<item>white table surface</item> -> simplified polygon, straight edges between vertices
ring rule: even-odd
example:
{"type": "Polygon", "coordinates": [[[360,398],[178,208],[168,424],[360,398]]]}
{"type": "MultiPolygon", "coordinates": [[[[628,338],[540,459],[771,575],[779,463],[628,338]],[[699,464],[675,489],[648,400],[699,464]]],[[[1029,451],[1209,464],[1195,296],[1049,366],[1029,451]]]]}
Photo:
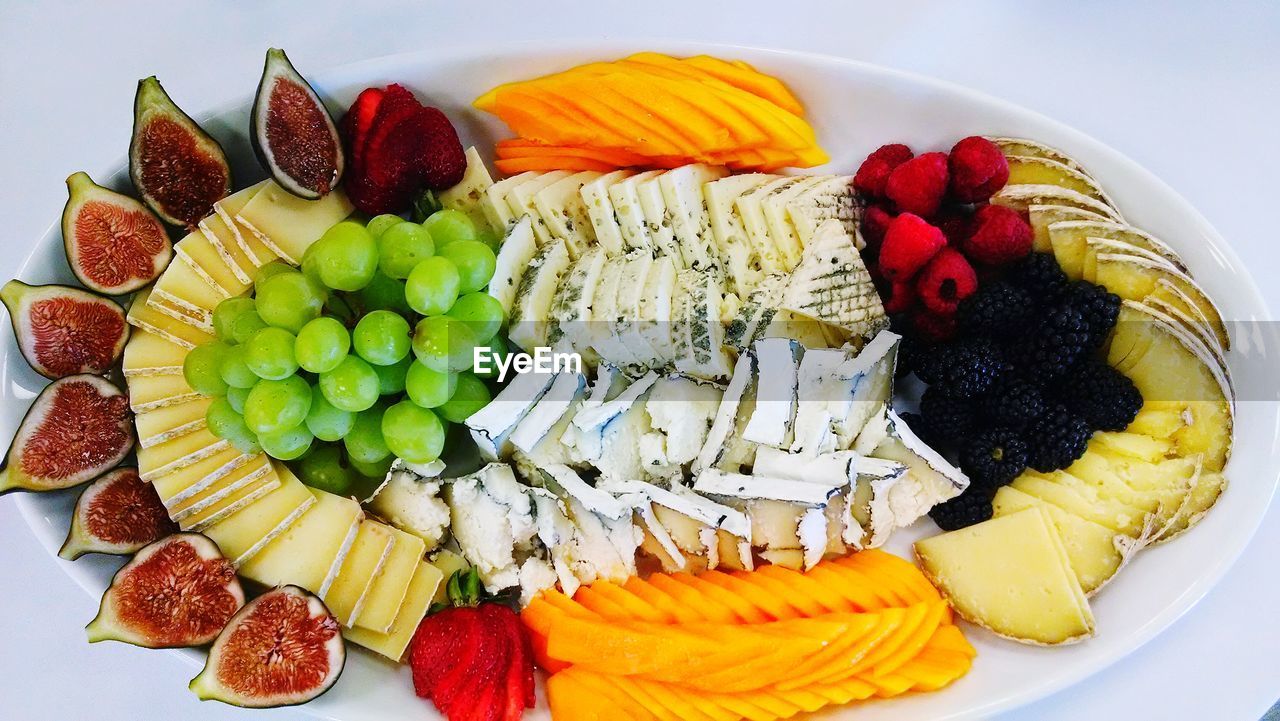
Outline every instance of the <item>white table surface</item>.
{"type": "MultiPolygon", "coordinates": [[[[694,39],[796,49],[844,56],[951,80],[1016,102],[1068,123],[1135,158],[1187,197],[1219,229],[1257,275],[1273,312],[1280,312],[1280,287],[1267,276],[1280,267],[1275,217],[1280,147],[1275,121],[1280,114],[1280,3],[1264,0],[1246,3],[1072,3],[812,2],[551,0],[528,2],[170,2],[0,0],[0,190],[4,211],[2,243],[19,245],[39,239],[65,202],[64,178],[75,170],[101,171],[124,155],[128,141],[135,80],[155,73],[193,115],[252,92],[267,45],[283,46],[302,69],[312,72],[370,57],[447,44],[619,37],[694,39]]],[[[20,721],[54,719],[246,719],[248,713],[195,701],[185,687],[193,671],[173,656],[117,644],[87,645],[81,628],[97,608],[34,540],[10,499],[0,502],[0,718],[20,721]]],[[[1002,719],[1258,719],[1280,696],[1280,626],[1275,611],[1280,585],[1273,554],[1280,548],[1280,512],[1273,508],[1250,548],[1217,588],[1172,628],[1135,654],[1086,682],[1002,719]]],[[[277,710],[256,717],[286,720],[308,718],[296,710],[277,710]]]]}

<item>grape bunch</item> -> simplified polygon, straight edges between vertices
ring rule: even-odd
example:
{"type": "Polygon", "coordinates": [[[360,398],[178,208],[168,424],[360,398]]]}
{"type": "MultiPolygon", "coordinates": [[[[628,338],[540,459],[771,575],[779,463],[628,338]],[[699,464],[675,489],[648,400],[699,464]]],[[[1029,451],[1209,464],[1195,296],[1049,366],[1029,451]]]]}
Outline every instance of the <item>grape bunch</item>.
{"type": "Polygon", "coordinates": [[[303,480],[329,491],[346,492],[359,477],[380,479],[396,456],[417,464],[436,460],[441,455],[449,423],[460,423],[491,400],[489,388],[471,369],[476,347],[501,355],[507,347],[498,333],[504,321],[502,307],[485,289],[496,267],[492,240],[479,232],[466,214],[447,209],[434,212],[420,225],[393,215],[380,215],[363,224],[349,219],[332,227],[306,251],[300,270],[278,260],[260,267],[251,296],[224,299],[212,313],[216,339],[191,350],[184,363],[184,375],[191,388],[213,399],[206,418],[209,431],[246,453],[262,451],[281,461],[296,461],[303,480]]]}

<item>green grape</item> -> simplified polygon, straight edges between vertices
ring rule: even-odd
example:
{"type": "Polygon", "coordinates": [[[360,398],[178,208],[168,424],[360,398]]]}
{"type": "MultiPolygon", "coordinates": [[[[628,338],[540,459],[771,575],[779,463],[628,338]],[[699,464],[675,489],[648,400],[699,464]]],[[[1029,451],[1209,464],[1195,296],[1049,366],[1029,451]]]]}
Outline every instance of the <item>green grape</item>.
{"type": "Polygon", "coordinates": [[[350,496],[356,473],[344,465],[340,446],[327,444],[311,449],[296,465],[298,476],[303,483],[311,487],[341,496],[350,496]]]}
{"type": "Polygon", "coordinates": [[[387,445],[395,455],[411,463],[424,463],[438,459],[443,449],[445,434],[444,425],[433,412],[408,401],[402,401],[393,405],[384,412],[381,425],[383,437],[387,445]]]}
{"type": "Polygon", "coordinates": [[[348,462],[350,467],[366,478],[375,479],[379,483],[385,478],[395,460],[394,456],[389,455],[378,461],[370,463],[359,461],[353,458],[348,458],[348,462]]]}
{"type": "Polygon", "coordinates": [[[310,408],[305,420],[308,429],[318,438],[323,441],[338,441],[349,432],[354,424],[355,416],[352,412],[340,409],[332,405],[324,395],[320,386],[312,388],[312,400],[310,408]]]}
{"type": "Polygon", "coordinates": [[[256,310],[243,312],[230,322],[231,342],[237,344],[242,344],[248,341],[258,331],[268,326],[256,310]]]}
{"type": "Polygon", "coordinates": [[[493,250],[483,243],[475,240],[457,241],[441,248],[438,255],[452,261],[457,268],[460,280],[459,293],[471,293],[482,289],[488,284],[494,273],[496,265],[496,257],[493,250]]]}
{"type": "Polygon", "coordinates": [[[378,238],[379,268],[382,273],[392,278],[401,279],[407,278],[420,261],[434,254],[434,246],[432,235],[422,226],[414,223],[404,222],[389,228],[378,238]]]}
{"type": "Polygon", "coordinates": [[[278,259],[270,262],[260,267],[257,272],[254,283],[254,290],[256,294],[260,290],[262,285],[268,278],[281,273],[295,271],[294,267],[285,261],[278,259]]]}
{"type": "Polygon", "coordinates": [[[298,369],[298,364],[295,358],[295,335],[281,328],[270,327],[259,330],[244,346],[243,359],[248,368],[261,378],[269,380],[280,380],[293,375],[298,369]]]}
{"type": "Polygon", "coordinates": [[[370,284],[360,291],[356,297],[359,303],[366,312],[377,310],[388,310],[405,315],[413,313],[406,300],[405,293],[405,285],[403,281],[391,278],[379,272],[374,277],[370,284]]]}
{"type": "Polygon", "coordinates": [[[476,240],[483,243],[496,253],[501,245],[499,236],[487,228],[477,230],[476,240]]]}
{"type": "Polygon", "coordinates": [[[358,412],[368,409],[376,402],[379,396],[379,377],[368,363],[356,356],[348,355],[332,370],[319,375],[319,385],[326,399],[336,408],[347,411],[358,412]]]}
{"type": "Polygon", "coordinates": [[[262,283],[257,291],[256,304],[258,313],[266,324],[296,333],[309,321],[319,316],[326,298],[326,291],[300,272],[290,270],[277,273],[262,283]]]}
{"type": "Polygon", "coordinates": [[[268,455],[279,460],[287,461],[296,459],[304,455],[310,448],[314,440],[314,436],[310,432],[305,425],[300,424],[294,427],[275,432],[259,434],[258,439],[262,449],[268,455]]]}
{"type": "Polygon", "coordinates": [[[327,299],[323,307],[322,314],[331,316],[344,323],[354,321],[358,314],[356,312],[351,300],[343,294],[335,293],[331,293],[327,299]]]}
{"type": "Polygon", "coordinates": [[[367,463],[374,463],[390,456],[391,452],[383,436],[382,427],[384,408],[378,405],[358,413],[353,428],[344,438],[344,444],[351,459],[367,463]]]}
{"type": "Polygon", "coordinates": [[[293,428],[302,424],[309,413],[312,399],[311,388],[302,377],[294,375],[281,380],[262,380],[251,389],[244,402],[244,418],[250,429],[260,435],[274,433],[293,428]]]}
{"type": "Polygon", "coordinates": [[[228,388],[226,399],[232,408],[236,413],[243,414],[245,401],[252,386],[246,387],[238,387],[232,386],[228,388]]]}
{"type": "Polygon", "coordinates": [[[483,381],[470,372],[458,373],[456,389],[449,401],[439,407],[436,411],[441,418],[453,423],[462,423],[470,416],[488,404],[492,397],[488,388],[483,381]]]}
{"type": "Polygon", "coordinates": [[[426,366],[438,372],[455,371],[469,369],[473,363],[473,350],[476,345],[472,331],[463,323],[446,316],[436,316],[422,319],[417,325],[412,344],[416,358],[426,366]]]}
{"type": "Polygon", "coordinates": [[[370,282],[379,262],[378,243],[364,226],[354,221],[343,221],[329,228],[308,250],[315,272],[326,287],[337,290],[350,292],[360,290],[370,282]]]}
{"type": "Polygon", "coordinates": [[[359,321],[352,333],[352,345],[357,355],[374,365],[390,365],[398,362],[410,353],[410,326],[403,317],[390,311],[379,310],[370,312],[359,321]]]}
{"type": "Polygon", "coordinates": [[[183,364],[183,375],[188,385],[197,392],[207,396],[223,396],[227,390],[227,384],[220,375],[221,362],[229,349],[227,345],[218,341],[212,341],[196,347],[187,354],[183,364]]]}
{"type": "Polygon", "coordinates": [[[323,316],[308,322],[298,333],[294,348],[295,356],[299,366],[309,372],[322,373],[332,370],[346,357],[350,349],[351,338],[343,324],[334,318],[323,316]]]}
{"type": "Polygon", "coordinates": [[[228,395],[231,389],[237,389],[246,390],[253,387],[261,378],[249,367],[246,361],[246,349],[244,345],[228,347],[223,356],[220,368],[220,376],[229,387],[228,395]]]}
{"type": "Polygon", "coordinates": [[[243,313],[256,313],[254,300],[246,297],[234,297],[221,301],[213,311],[212,318],[215,333],[220,340],[230,343],[238,342],[235,337],[236,322],[243,313]]]}
{"type": "Polygon", "coordinates": [[[460,276],[457,266],[451,261],[443,257],[433,256],[422,261],[412,270],[406,282],[405,295],[409,306],[415,311],[423,315],[439,315],[445,313],[455,302],[460,290],[460,276]]]}
{"type": "Polygon", "coordinates": [[[484,344],[491,340],[501,327],[504,319],[504,315],[501,303],[486,292],[472,292],[461,296],[447,313],[449,317],[464,322],[474,335],[477,344],[484,344]]]}
{"type": "Polygon", "coordinates": [[[314,249],[316,244],[313,243],[304,253],[298,268],[302,273],[315,284],[320,287],[327,287],[320,276],[318,264],[315,259],[314,249]]]}
{"type": "Polygon", "coordinates": [[[454,209],[445,209],[434,212],[424,220],[423,225],[435,241],[438,250],[455,242],[476,240],[477,231],[473,222],[466,214],[454,209]]]}
{"type": "Polygon", "coordinates": [[[379,379],[379,391],[382,396],[398,394],[405,391],[407,374],[409,369],[415,362],[414,358],[407,354],[404,358],[394,364],[383,366],[376,365],[372,366],[379,379]]]}
{"type": "Polygon", "coordinates": [[[371,235],[376,239],[381,237],[388,229],[402,223],[406,222],[402,217],[392,214],[381,214],[370,219],[366,224],[366,228],[371,235]]]}
{"type": "Polygon", "coordinates": [[[256,453],[260,448],[255,435],[249,428],[240,414],[226,398],[218,398],[211,403],[206,413],[206,424],[210,433],[217,437],[228,441],[243,453],[256,453]]]}
{"type": "Polygon", "coordinates": [[[406,377],[405,388],[410,399],[419,406],[430,409],[439,407],[450,399],[455,391],[457,375],[450,372],[438,372],[419,362],[415,362],[409,367],[406,377]]]}

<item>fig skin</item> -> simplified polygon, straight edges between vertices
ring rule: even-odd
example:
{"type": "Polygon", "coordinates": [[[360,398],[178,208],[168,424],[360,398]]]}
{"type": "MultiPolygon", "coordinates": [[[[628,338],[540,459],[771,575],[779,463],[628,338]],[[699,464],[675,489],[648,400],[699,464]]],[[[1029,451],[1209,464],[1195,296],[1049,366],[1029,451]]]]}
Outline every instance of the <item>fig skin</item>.
{"type": "Polygon", "coordinates": [[[58,554],[61,559],[72,561],[88,553],[116,555],[130,555],[159,539],[179,531],[177,524],[170,520],[167,511],[153,487],[141,480],[135,467],[122,467],[109,472],[96,480],[81,493],[73,512],[68,535],[58,554]],[[110,538],[105,535],[109,529],[94,528],[103,520],[101,516],[109,516],[109,521],[124,526],[123,530],[127,537],[110,538]]]}
{"type": "Polygon", "coordinates": [[[80,282],[92,291],[111,296],[123,295],[140,289],[158,278],[173,257],[172,243],[162,223],[145,205],[130,197],[98,185],[85,172],[77,172],[67,177],[68,197],[61,219],[64,247],[69,266],[80,282]],[[94,240],[86,235],[105,226],[115,230],[126,228],[131,232],[112,237],[103,248],[94,247],[94,240]],[[120,277],[114,279],[100,277],[104,271],[120,277]],[[101,264],[106,268],[87,267],[94,263],[101,264]]]}
{"type": "MultiPolygon", "coordinates": [[[[245,606],[230,620],[214,642],[203,671],[191,681],[189,688],[202,700],[214,700],[245,708],[270,708],[298,705],[319,697],[334,685],[344,669],[346,653],[339,623],[319,598],[302,588],[292,585],[283,585],[265,593],[245,606]],[[259,648],[239,649],[240,657],[232,660],[231,668],[242,670],[254,662],[270,658],[277,673],[284,665],[303,663],[297,656],[303,647],[312,656],[322,654],[327,668],[310,669],[312,686],[306,689],[255,694],[251,690],[230,688],[220,677],[225,656],[236,651],[231,644],[256,642],[271,643],[270,649],[259,648]],[[242,625],[272,623],[269,614],[305,610],[306,618],[298,625],[283,629],[275,625],[275,633],[252,633],[248,628],[240,635],[242,625]],[[278,639],[279,635],[290,635],[286,644],[278,639]],[[297,603],[305,604],[304,609],[299,609],[297,603]]],[[[254,680],[262,681],[272,675],[270,668],[254,668],[254,680]]],[[[295,675],[288,682],[298,684],[297,672],[294,668],[295,675]]]]}
{"type": "MultiPolygon", "coordinates": [[[[15,338],[25,360],[35,371],[52,380],[79,373],[104,374],[119,360],[130,334],[130,328],[123,308],[105,297],[81,289],[59,285],[32,286],[12,279],[0,289],[0,299],[8,309],[15,338]],[[62,313],[47,331],[55,337],[36,337],[40,330],[32,328],[36,320],[32,313],[35,306],[50,302],[66,301],[70,305],[54,310],[62,313]],[[55,356],[41,358],[47,353],[55,356]],[[94,334],[107,337],[93,338],[94,334]]],[[[41,322],[50,322],[49,318],[41,318],[41,322]]]]}
{"type": "Polygon", "coordinates": [[[176,648],[202,646],[211,642],[244,605],[245,596],[232,564],[206,536],[193,533],[175,533],[145,547],[116,573],[103,596],[97,616],[85,627],[89,643],[112,640],[147,648],[176,648]],[[195,629],[159,628],[151,635],[137,624],[147,621],[160,625],[174,620],[173,590],[191,591],[195,575],[184,576],[179,584],[155,578],[154,566],[167,561],[173,563],[183,561],[199,565],[195,570],[189,566],[180,570],[211,576],[202,591],[221,595],[215,598],[177,599],[177,603],[199,603],[199,610],[216,615],[205,619],[182,618],[185,621],[198,621],[202,627],[195,629]],[[131,611],[142,617],[150,609],[162,618],[141,620],[128,618],[129,610],[123,616],[118,602],[130,600],[119,596],[130,593],[142,595],[142,604],[131,611]],[[140,574],[137,586],[131,585],[130,574],[140,574]],[[160,587],[148,589],[143,586],[149,581],[160,587]],[[182,550],[179,546],[189,547],[194,554],[182,550]]]}
{"type": "MultiPolygon", "coordinates": [[[[118,386],[103,377],[90,374],[78,374],[57,380],[47,386],[34,401],[19,426],[0,471],[0,495],[16,490],[47,491],[69,488],[94,479],[118,465],[133,448],[135,440],[127,396],[118,386]],[[113,434],[115,438],[66,438],[42,443],[40,462],[48,464],[56,460],[79,461],[86,465],[78,469],[64,469],[65,474],[57,477],[33,475],[24,458],[28,443],[40,433],[57,431],[44,426],[48,421],[59,422],[55,415],[61,393],[80,393],[94,392],[97,397],[84,400],[101,401],[112,406],[105,412],[116,413],[117,417],[104,419],[109,425],[94,430],[113,434]],[[104,447],[113,439],[118,446],[113,449],[104,447]]],[[[80,433],[87,429],[84,416],[76,416],[74,425],[80,433]]],[[[74,409],[61,409],[69,413],[74,409]]]]}
{"type": "Polygon", "coordinates": [[[141,198],[164,222],[194,230],[198,222],[212,213],[214,203],[230,194],[232,186],[231,170],[223,147],[172,100],[154,75],[139,81],[134,107],[134,128],[129,150],[130,177],[141,198]],[[153,153],[163,157],[153,158],[163,163],[163,171],[147,167],[153,153]],[[150,147],[157,143],[167,144],[164,148],[150,147]],[[174,134],[167,138],[162,137],[163,133],[174,134]]]}
{"type": "Polygon", "coordinates": [[[339,187],[345,168],[345,158],[340,135],[330,112],[314,89],[294,67],[283,50],[271,47],[267,53],[250,117],[252,146],[259,161],[279,186],[295,196],[310,200],[318,199],[339,187]],[[280,135],[273,143],[271,100],[276,91],[276,82],[282,80],[291,84],[303,95],[310,112],[299,122],[289,123],[282,121],[287,127],[279,127],[280,135]],[[293,165],[294,175],[282,163],[284,152],[299,151],[311,157],[293,159],[286,164],[293,165]],[[302,131],[309,133],[312,137],[300,139],[302,131]],[[275,147],[282,144],[294,144],[293,148],[275,147]],[[299,173],[310,177],[296,177],[299,173]]]}

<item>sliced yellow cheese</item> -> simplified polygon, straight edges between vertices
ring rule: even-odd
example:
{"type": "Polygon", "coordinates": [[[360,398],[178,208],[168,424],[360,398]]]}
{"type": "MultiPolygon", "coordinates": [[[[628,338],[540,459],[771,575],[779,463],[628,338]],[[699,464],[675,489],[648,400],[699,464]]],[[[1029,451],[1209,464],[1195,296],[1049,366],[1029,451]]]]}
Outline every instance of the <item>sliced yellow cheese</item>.
{"type": "Polygon", "coordinates": [[[282,465],[277,467],[280,486],[256,501],[204,530],[205,534],[217,544],[225,556],[238,567],[246,562],[285,531],[316,503],[316,496],[282,465]]]}
{"type": "MultiPolygon", "coordinates": [[[[491,227],[480,204],[486,190],[493,185],[492,177],[474,145],[465,151],[466,169],[462,178],[456,185],[438,194],[438,199],[444,208],[459,210],[469,216],[478,229],[491,227]]],[[[489,228],[495,233],[500,235],[506,231],[505,226],[489,228]]]]}
{"type": "Polygon", "coordinates": [[[162,375],[181,375],[187,349],[151,332],[139,329],[131,334],[123,354],[123,374],[127,379],[137,376],[162,375]]]}
{"type": "Polygon", "coordinates": [[[258,267],[237,242],[234,233],[223,218],[215,213],[200,221],[199,226],[225,264],[240,281],[246,285],[252,283],[258,267]]]}
{"type": "Polygon", "coordinates": [[[143,448],[149,448],[205,427],[205,418],[212,399],[203,397],[199,397],[180,404],[151,410],[135,415],[135,421],[139,446],[143,448]]]}
{"type": "Polygon", "coordinates": [[[190,388],[181,372],[180,364],[174,374],[136,375],[126,377],[131,407],[135,413],[139,413],[188,402],[202,396],[190,388]]]}
{"type": "Polygon", "coordinates": [[[213,454],[183,468],[155,478],[150,482],[166,507],[178,506],[190,498],[252,460],[252,456],[243,454],[233,447],[227,446],[213,454]]]}
{"type": "Polygon", "coordinates": [[[259,479],[269,476],[274,478],[275,474],[267,457],[263,454],[246,455],[246,460],[224,475],[195,493],[187,494],[179,501],[170,500],[166,505],[172,519],[180,522],[203,513],[210,508],[215,509],[234,496],[243,488],[251,485],[259,479]]]}
{"type": "Polygon", "coordinates": [[[1053,645],[1078,641],[1092,635],[1095,626],[1092,613],[1056,528],[1047,513],[1038,507],[1029,508],[917,542],[913,548],[922,570],[962,617],[997,634],[1018,641],[1041,645],[1053,645]]]}
{"type": "Polygon", "coordinates": [[[320,596],[337,573],[357,532],[363,514],[357,501],[311,488],[317,500],[315,504],[283,533],[240,567],[240,572],[244,577],[268,587],[293,583],[320,596]]]}
{"type": "Polygon", "coordinates": [[[183,529],[198,533],[245,508],[280,487],[279,478],[273,473],[266,473],[258,476],[232,493],[200,511],[178,522],[183,529]]]}
{"type": "Polygon", "coordinates": [[[344,629],[343,633],[347,640],[395,661],[399,662],[442,583],[443,573],[425,561],[418,564],[402,604],[393,622],[385,633],[378,633],[358,626],[344,629]]]}
{"type": "Polygon", "coordinates": [[[245,255],[255,266],[259,267],[280,257],[238,221],[237,216],[259,191],[266,186],[269,181],[264,180],[255,185],[237,192],[214,205],[215,212],[232,232],[235,241],[245,255]]]}
{"type": "Polygon", "coordinates": [[[167,340],[188,349],[215,339],[212,334],[158,311],[149,305],[150,289],[146,289],[137,293],[130,305],[127,315],[128,322],[132,325],[158,335],[167,340]]]}
{"type": "Polygon", "coordinates": [[[386,525],[370,519],[361,522],[357,535],[337,577],[322,600],[343,626],[351,626],[359,618],[363,604],[394,547],[396,538],[386,525]]]}
{"type": "Polygon", "coordinates": [[[381,573],[377,577],[356,622],[357,626],[381,633],[388,631],[404,600],[417,566],[422,560],[425,552],[425,543],[422,539],[394,528],[388,527],[395,537],[395,543],[391,555],[387,558],[381,573]]]}
{"type": "Polygon", "coordinates": [[[226,296],[207,281],[188,264],[183,262],[171,262],[155,283],[148,304],[162,313],[169,314],[165,308],[176,308],[187,318],[207,324],[211,318],[212,311],[226,296]]]}
{"type": "Polygon", "coordinates": [[[206,429],[201,429],[156,446],[138,449],[138,464],[141,477],[149,481],[185,467],[231,446],[229,442],[215,436],[206,429]]]}
{"type": "Polygon", "coordinates": [[[306,200],[290,194],[274,182],[267,182],[236,215],[239,221],[276,255],[295,265],[299,264],[306,249],[331,227],[351,214],[353,207],[345,194],[338,189],[317,200],[306,200]]]}
{"type": "Polygon", "coordinates": [[[179,259],[187,263],[200,275],[229,297],[241,295],[248,289],[249,283],[240,279],[218,252],[210,238],[201,230],[197,229],[181,240],[173,247],[179,259]]]}

